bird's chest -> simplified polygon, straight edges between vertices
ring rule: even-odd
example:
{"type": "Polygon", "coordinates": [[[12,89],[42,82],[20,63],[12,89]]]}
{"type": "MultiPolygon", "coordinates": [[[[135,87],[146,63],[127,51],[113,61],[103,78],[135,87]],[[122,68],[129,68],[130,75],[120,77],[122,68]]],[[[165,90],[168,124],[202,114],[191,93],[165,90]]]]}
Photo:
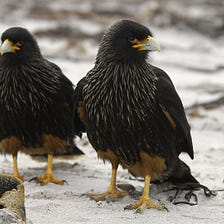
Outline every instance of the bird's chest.
{"type": "Polygon", "coordinates": [[[142,83],[138,79],[128,78],[124,80],[124,78],[120,76],[121,77],[114,77],[110,79],[88,84],[88,90],[86,90],[86,96],[84,100],[85,109],[87,113],[87,117],[89,122],[94,124],[94,126],[99,127],[105,126],[107,129],[118,128],[124,128],[133,129],[141,123],[149,116],[151,110],[153,110],[154,102],[154,98],[153,87],[147,83],[142,83]]]}
{"type": "Polygon", "coordinates": [[[42,85],[35,80],[30,77],[21,75],[18,75],[16,72],[14,75],[10,75],[10,73],[7,77],[7,74],[1,75],[0,80],[0,102],[1,108],[5,110],[6,111],[15,113],[19,111],[21,112],[30,111],[39,111],[42,107],[42,109],[46,107],[47,103],[49,100],[49,94],[47,88],[46,89],[47,86],[42,85]]]}

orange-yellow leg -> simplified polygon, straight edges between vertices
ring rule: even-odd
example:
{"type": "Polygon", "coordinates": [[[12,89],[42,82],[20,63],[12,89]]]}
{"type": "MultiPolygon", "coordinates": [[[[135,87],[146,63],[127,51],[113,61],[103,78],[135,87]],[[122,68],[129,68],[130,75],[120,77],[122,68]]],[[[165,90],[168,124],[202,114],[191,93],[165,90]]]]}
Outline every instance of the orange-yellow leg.
{"type": "Polygon", "coordinates": [[[19,173],[17,161],[17,153],[16,153],[12,155],[13,157],[13,161],[14,175],[16,177],[23,181],[23,178],[19,173]]]}
{"type": "Polygon", "coordinates": [[[49,183],[50,182],[57,184],[63,185],[66,181],[57,179],[53,176],[52,168],[53,156],[52,154],[48,154],[48,161],[47,168],[46,172],[44,176],[39,176],[35,178],[32,178],[38,183],[40,183],[40,185],[45,185],[49,183]]]}
{"type": "Polygon", "coordinates": [[[112,174],[110,184],[107,191],[103,193],[99,194],[96,194],[88,193],[87,196],[96,201],[102,201],[106,200],[111,201],[115,201],[128,195],[128,193],[126,192],[119,191],[116,186],[116,182],[117,170],[119,164],[117,163],[112,163],[112,174]]]}
{"type": "Polygon", "coordinates": [[[136,212],[141,213],[147,208],[153,208],[161,210],[165,209],[163,205],[153,203],[149,198],[149,193],[150,183],[151,177],[148,175],[145,176],[145,181],[143,193],[139,200],[138,201],[131,204],[125,207],[125,209],[131,210],[133,209],[137,209],[136,212]]]}

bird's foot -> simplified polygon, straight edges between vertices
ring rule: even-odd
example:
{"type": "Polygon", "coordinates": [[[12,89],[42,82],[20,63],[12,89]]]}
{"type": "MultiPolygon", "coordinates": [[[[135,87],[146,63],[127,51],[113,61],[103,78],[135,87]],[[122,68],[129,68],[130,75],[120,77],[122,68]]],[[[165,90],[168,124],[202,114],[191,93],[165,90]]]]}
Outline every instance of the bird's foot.
{"type": "Polygon", "coordinates": [[[152,208],[159,209],[157,210],[162,210],[167,209],[163,206],[165,205],[160,204],[156,204],[152,202],[149,198],[141,197],[140,198],[138,201],[126,206],[124,209],[127,210],[131,210],[136,209],[135,213],[143,213],[143,212],[147,207],[147,209],[152,208]]]}
{"type": "Polygon", "coordinates": [[[96,201],[96,202],[101,201],[106,201],[110,202],[117,201],[119,199],[124,197],[128,195],[128,194],[129,193],[120,191],[117,189],[112,189],[114,190],[109,190],[103,193],[99,194],[88,193],[87,196],[88,197],[96,201]]]}
{"type": "Polygon", "coordinates": [[[52,183],[61,185],[65,185],[63,184],[67,182],[65,180],[61,180],[56,178],[52,175],[49,175],[45,174],[45,176],[40,176],[32,178],[30,181],[34,181],[33,180],[37,183],[41,185],[45,185],[51,182],[52,183]]]}

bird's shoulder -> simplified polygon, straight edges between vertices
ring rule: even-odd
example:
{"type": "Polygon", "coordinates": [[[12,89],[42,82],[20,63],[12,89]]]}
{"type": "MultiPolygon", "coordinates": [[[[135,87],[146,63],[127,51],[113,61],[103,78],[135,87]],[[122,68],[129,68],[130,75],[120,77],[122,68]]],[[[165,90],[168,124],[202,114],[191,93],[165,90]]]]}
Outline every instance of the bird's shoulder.
{"type": "Polygon", "coordinates": [[[171,125],[182,139],[183,139],[183,143],[181,143],[182,145],[180,149],[176,149],[178,150],[178,154],[182,152],[187,152],[192,159],[193,159],[193,150],[192,141],[190,133],[190,127],[186,117],[184,107],[172,81],[166,72],[161,69],[157,67],[153,66],[153,71],[157,78],[156,85],[156,99],[159,104],[161,109],[169,121],[171,125]]]}
{"type": "Polygon", "coordinates": [[[46,59],[44,59],[44,63],[48,66],[51,71],[52,78],[54,78],[58,80],[59,86],[58,86],[60,91],[61,90],[65,92],[69,91],[69,94],[73,94],[74,90],[74,86],[70,79],[66,76],[58,65],[46,59]]]}
{"type": "Polygon", "coordinates": [[[156,84],[155,82],[156,88],[156,97],[157,101],[165,107],[169,108],[171,111],[171,109],[175,110],[179,109],[185,116],[184,108],[181,100],[178,94],[172,81],[166,72],[161,69],[157,67],[153,66],[153,73],[155,74],[156,78],[156,84]]]}
{"type": "Polygon", "coordinates": [[[47,67],[52,71],[52,75],[54,75],[62,79],[64,79],[68,81],[70,81],[65,75],[59,66],[51,61],[50,61],[46,59],[44,59],[44,62],[47,67]]]}

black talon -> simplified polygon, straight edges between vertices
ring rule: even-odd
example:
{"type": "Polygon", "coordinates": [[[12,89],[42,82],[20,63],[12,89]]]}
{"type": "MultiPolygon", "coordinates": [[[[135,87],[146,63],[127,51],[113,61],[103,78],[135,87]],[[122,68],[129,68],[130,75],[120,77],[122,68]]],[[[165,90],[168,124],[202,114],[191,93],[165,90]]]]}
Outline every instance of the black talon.
{"type": "Polygon", "coordinates": [[[111,202],[110,197],[110,195],[108,195],[105,197],[105,201],[109,204],[111,202]]]}
{"type": "Polygon", "coordinates": [[[169,209],[168,208],[164,206],[164,210],[168,212],[169,212],[169,209]]]}
{"type": "Polygon", "coordinates": [[[35,177],[31,178],[28,182],[32,182],[33,180],[36,184],[36,185],[40,184],[41,186],[41,182],[39,181],[37,181],[37,177],[35,177]]]}
{"type": "Polygon", "coordinates": [[[87,193],[82,193],[79,197],[79,198],[86,197],[87,197],[87,193]]]}
{"type": "Polygon", "coordinates": [[[28,182],[36,181],[37,177],[32,177],[34,178],[31,178],[28,182]]]}
{"type": "Polygon", "coordinates": [[[31,178],[28,182],[32,182],[33,180],[36,184],[37,185],[43,185],[41,181],[38,181],[37,177],[35,177],[31,178]]]}
{"type": "Polygon", "coordinates": [[[124,210],[130,210],[132,207],[132,205],[130,204],[126,206],[125,205],[124,210]]]}
{"type": "Polygon", "coordinates": [[[70,184],[65,180],[61,180],[68,185],[70,184]]]}
{"type": "Polygon", "coordinates": [[[134,213],[137,214],[141,214],[142,212],[143,211],[139,208],[137,209],[136,209],[134,213]]]}

